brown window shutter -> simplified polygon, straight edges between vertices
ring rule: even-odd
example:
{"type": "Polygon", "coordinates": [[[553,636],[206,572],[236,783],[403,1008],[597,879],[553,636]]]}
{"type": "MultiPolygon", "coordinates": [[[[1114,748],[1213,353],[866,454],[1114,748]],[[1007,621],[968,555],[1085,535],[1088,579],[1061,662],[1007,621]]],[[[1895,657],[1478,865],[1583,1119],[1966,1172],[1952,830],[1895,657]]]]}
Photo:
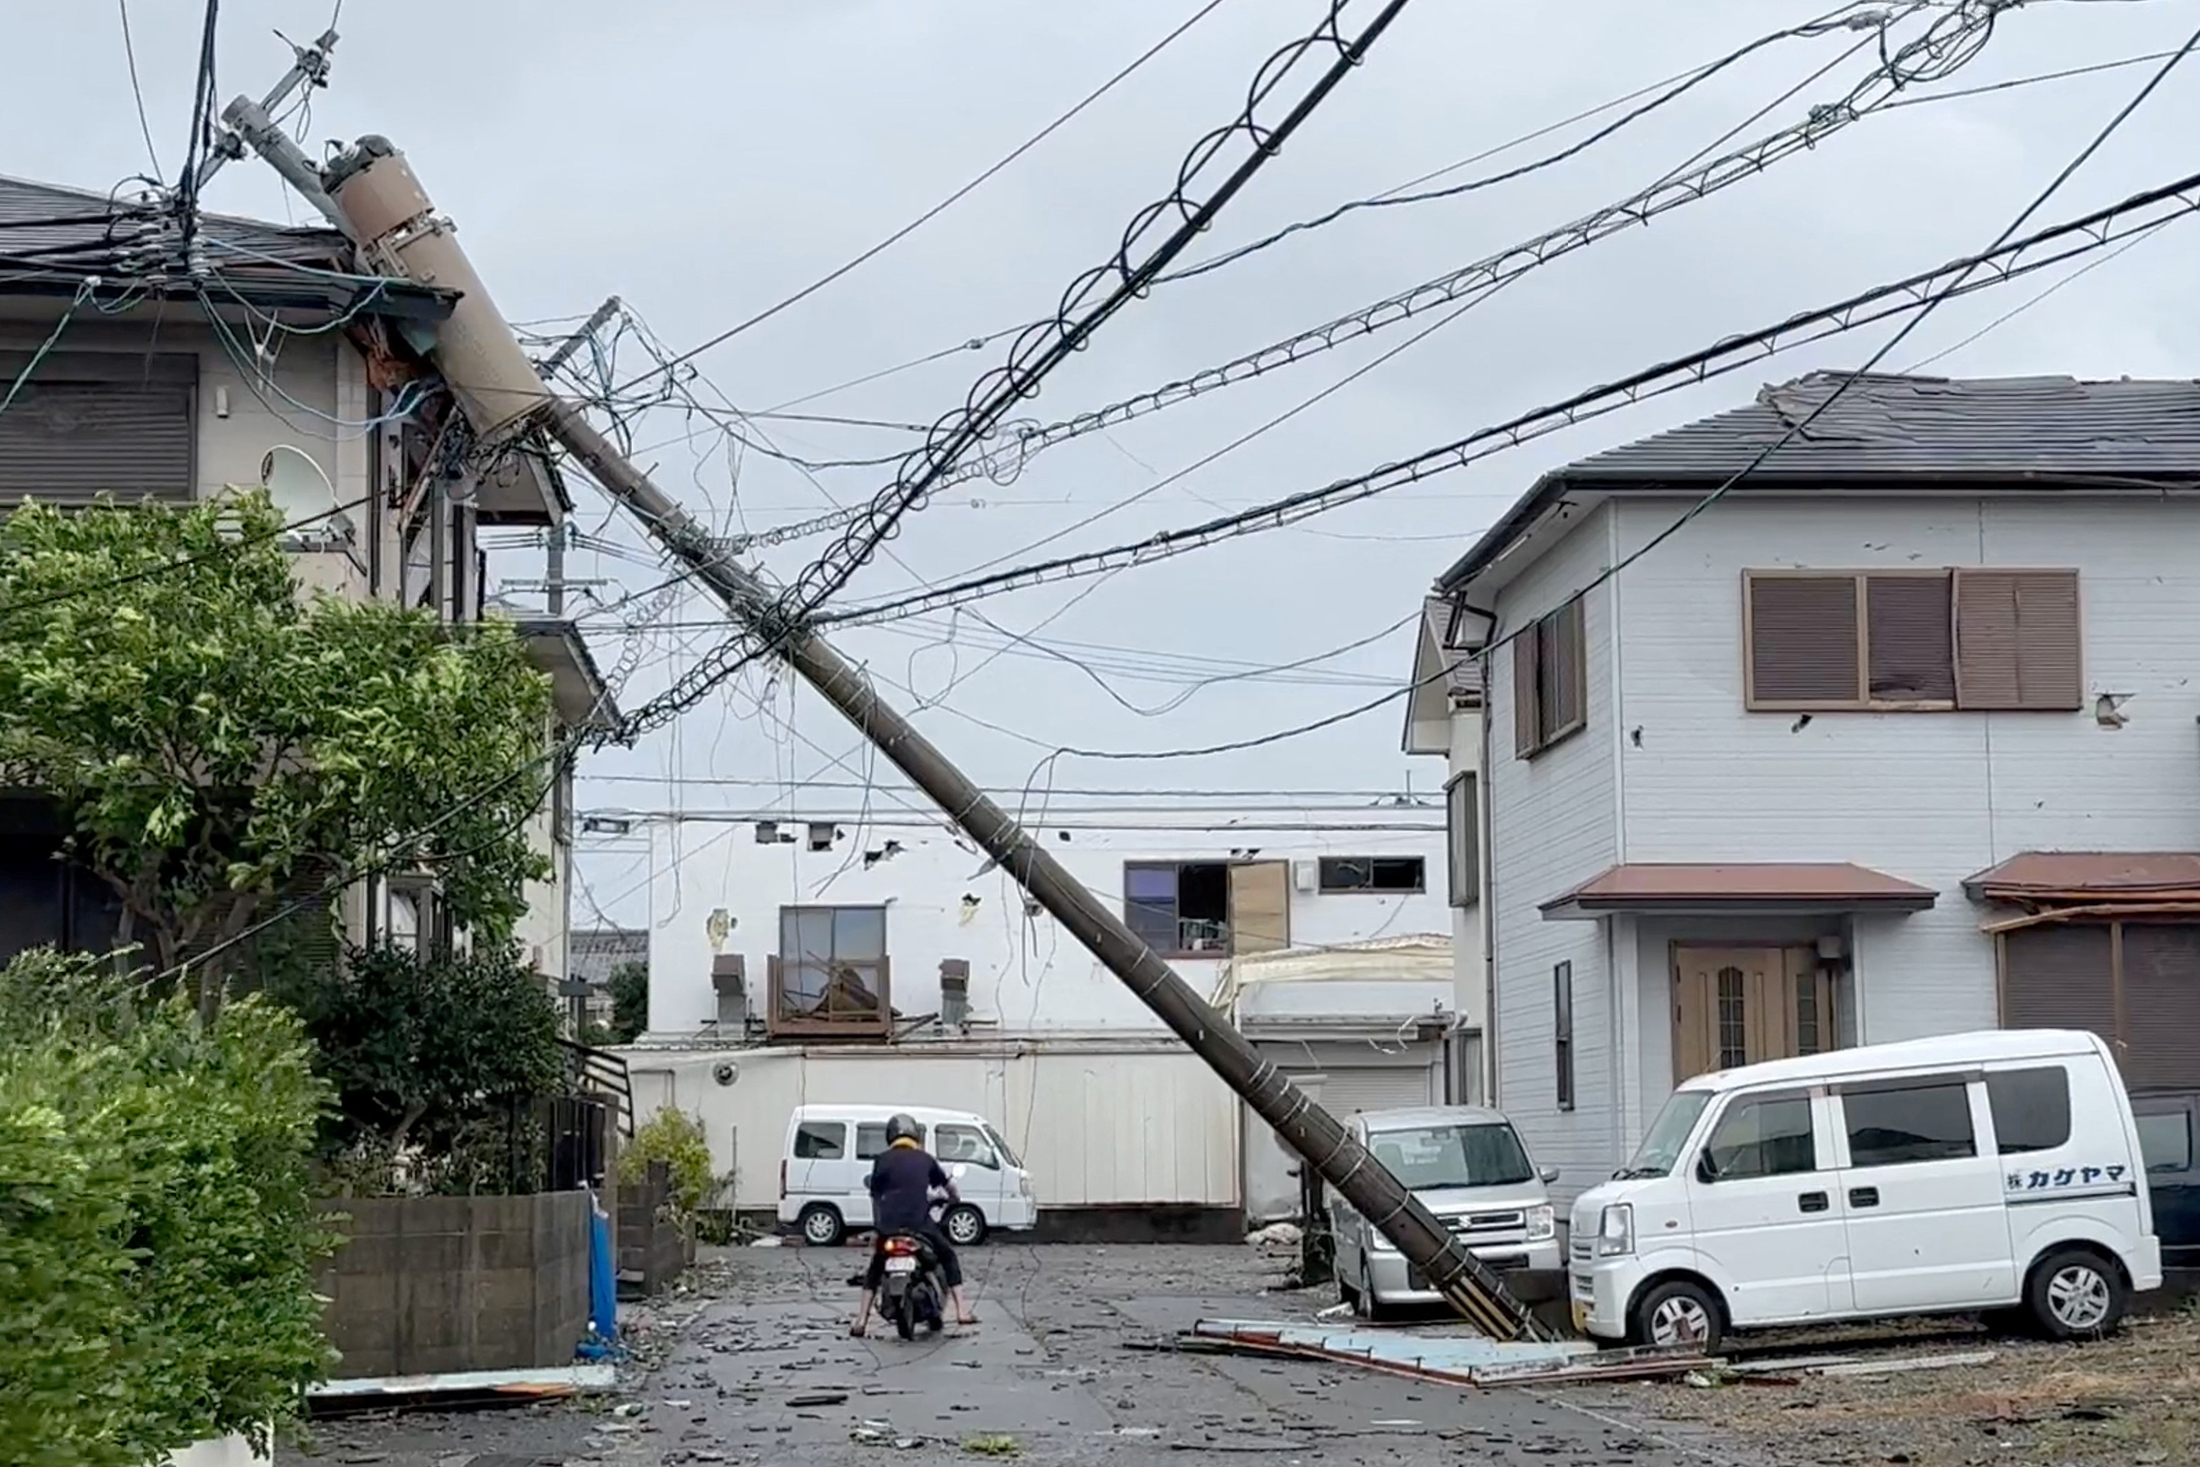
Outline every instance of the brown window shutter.
{"type": "Polygon", "coordinates": [[[1950,577],[1942,575],[1868,575],[1865,580],[1869,698],[1876,703],[1949,703],[1956,698],[1953,620],[1950,577]]]}
{"type": "Polygon", "coordinates": [[[2125,1043],[2118,1056],[2124,1079],[2129,1088],[2188,1089],[2200,1086],[2200,924],[2124,922],[2122,935],[2125,1043]]]}
{"type": "Polygon", "coordinates": [[[1511,641],[1516,758],[1528,758],[1540,748],[1539,654],[1540,624],[1529,623],[1511,641]]]}
{"type": "Polygon", "coordinates": [[[1855,705],[1863,698],[1858,639],[1858,581],[1854,575],[1804,576],[1750,576],[1747,587],[1749,616],[1749,704],[1754,705],[1855,705]]]}
{"type": "Polygon", "coordinates": [[[2004,1028],[2051,1028],[2088,1030],[2111,1042],[2118,1039],[2112,976],[2111,935],[2106,925],[2073,923],[2038,926],[2011,931],[2005,935],[2001,1019],[2004,1028]]]}
{"type": "Polygon", "coordinates": [[[2072,711],[2083,707],[2083,680],[2077,572],[2071,571],[1964,570],[1955,571],[1955,628],[1959,707],[1983,711],[2072,711]]]}
{"type": "Polygon", "coordinates": [[[1582,599],[1576,598],[1543,618],[1538,627],[1542,736],[1545,744],[1585,724],[1586,705],[1585,629],[1582,599]]]}

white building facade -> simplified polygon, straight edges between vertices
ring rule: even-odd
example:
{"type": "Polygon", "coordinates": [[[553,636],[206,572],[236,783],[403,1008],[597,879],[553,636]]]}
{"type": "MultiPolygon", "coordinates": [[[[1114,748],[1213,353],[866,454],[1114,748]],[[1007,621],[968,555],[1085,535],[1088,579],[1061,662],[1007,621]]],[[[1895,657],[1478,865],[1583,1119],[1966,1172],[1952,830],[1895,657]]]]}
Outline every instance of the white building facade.
{"type": "MultiPolygon", "coordinates": [[[[1039,1176],[1043,1213],[1138,1211],[1217,1231],[1246,1214],[1246,1126],[1253,1126],[1262,1215],[1277,1207],[1271,1140],[1214,1075],[1124,986],[944,820],[854,810],[651,820],[650,1034],[628,1054],[640,1111],[671,1103],[699,1115],[743,1210],[776,1201],[777,1148],[788,1111],[803,1099],[962,1105],[991,1119],[1039,1176]]],[[[1450,1002],[1449,981],[1429,989],[1425,948],[1447,929],[1442,812],[1431,805],[1301,814],[1052,808],[1031,821],[1045,847],[1162,952],[1197,993],[1232,1013],[1297,1076],[1317,1082],[1340,1070],[1339,1095],[1445,1100],[1458,1052],[1475,1041],[1450,1002]],[[1274,984],[1249,982],[1251,964],[1286,958],[1299,974],[1348,967],[1368,985],[1307,986],[1340,1002],[1273,1002],[1274,984]]]]}
{"type": "Polygon", "coordinates": [[[1493,948],[1495,1098],[1575,1193],[1623,1162],[1678,1079],[1706,1070],[1820,1049],[2005,1025],[2090,1027],[2113,1041],[2133,1090],[2200,1088],[2200,855],[2200,658],[2189,633],[2200,613],[2200,504],[2185,487],[2200,450],[2200,390],[2191,383],[1865,379],[1738,487],[1672,530],[1710,492],[1770,449],[1832,389],[1824,376],[1769,390],[1755,404],[1549,474],[1438,585],[1466,630],[1454,642],[1486,646],[1487,707],[1459,713],[1489,752],[1481,811],[1493,948]]]}

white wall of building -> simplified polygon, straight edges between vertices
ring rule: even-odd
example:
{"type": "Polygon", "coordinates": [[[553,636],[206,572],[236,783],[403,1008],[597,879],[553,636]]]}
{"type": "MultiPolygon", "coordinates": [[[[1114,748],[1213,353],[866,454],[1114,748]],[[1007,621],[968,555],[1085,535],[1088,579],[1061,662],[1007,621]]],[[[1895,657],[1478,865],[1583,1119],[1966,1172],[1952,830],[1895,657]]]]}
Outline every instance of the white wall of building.
{"type": "MultiPolygon", "coordinates": [[[[722,907],[735,922],[723,951],[743,954],[760,1012],[768,956],[779,949],[779,909],[791,905],[886,905],[893,1006],[907,1016],[933,1013],[939,1008],[939,963],[949,957],[969,962],[971,1016],[1003,1035],[1060,1032],[1161,1030],[1144,1005],[1042,912],[1027,911],[1021,889],[962,838],[916,817],[826,811],[779,819],[792,844],[758,844],[753,821],[659,821],[652,824],[650,1033],[691,1034],[717,1017],[707,920],[722,907]],[[810,851],[807,824],[831,823],[839,833],[830,851],[810,851]]],[[[1188,811],[1148,816],[1054,813],[1033,823],[1046,848],[1120,913],[1126,862],[1152,860],[1227,861],[1236,852],[1257,852],[1257,859],[1314,860],[1323,855],[1418,855],[1425,860],[1425,891],[1411,895],[1291,891],[1290,940],[1294,946],[1336,944],[1447,928],[1441,808],[1431,807],[1299,817],[1188,811]]],[[[1177,969],[1203,997],[1216,990],[1220,958],[1178,961],[1177,969]]]]}
{"type": "Polygon", "coordinates": [[[1042,1208],[1115,1206],[1148,1203],[1234,1208],[1238,1195],[1238,1101],[1202,1061],[1171,1039],[1064,1037],[1022,1042],[957,1041],[881,1047],[770,1047],[741,1050],[626,1049],[638,1113],[644,1118],[669,1105],[701,1118],[720,1175],[732,1174],[732,1205],[745,1210],[774,1207],[779,1199],[779,1160],[794,1107],[810,1103],[919,1104],[972,1111],[989,1119],[1031,1169],[1042,1208]],[[713,1071],[726,1062],[738,1067],[733,1084],[720,1084],[713,1071]]]}
{"type": "MultiPolygon", "coordinates": [[[[1547,922],[1537,905],[1625,859],[1620,835],[1615,724],[1609,714],[1616,677],[1614,581],[1584,598],[1588,726],[1528,760],[1515,758],[1512,647],[1501,648],[1490,661],[1487,695],[1493,732],[1484,797],[1491,802],[1486,897],[1493,905],[1497,990],[1495,1023],[1498,1057],[1494,1101],[1513,1120],[1537,1158],[1575,1180],[1607,1170],[1616,1095],[1608,1015],[1625,1002],[1615,990],[1601,924],[1547,922]],[[1574,1107],[1560,1112],[1556,1100],[1554,972],[1560,963],[1570,965],[1573,1017],[1574,1107]]],[[[1589,516],[1496,597],[1498,638],[1560,606],[1608,564],[1610,520],[1602,511],[1589,516]]]]}

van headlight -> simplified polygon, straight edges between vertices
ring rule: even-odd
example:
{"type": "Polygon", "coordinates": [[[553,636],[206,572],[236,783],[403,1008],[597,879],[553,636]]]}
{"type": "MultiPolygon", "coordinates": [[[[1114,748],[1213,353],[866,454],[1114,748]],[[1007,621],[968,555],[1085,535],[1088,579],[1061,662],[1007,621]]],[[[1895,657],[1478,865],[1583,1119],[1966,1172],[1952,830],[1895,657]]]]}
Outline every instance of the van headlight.
{"type": "Polygon", "coordinates": [[[1624,1256],[1634,1253],[1634,1231],[1632,1206],[1628,1202],[1606,1205],[1601,1215],[1596,1248],[1598,1257],[1624,1256]]]}
{"type": "Polygon", "coordinates": [[[1526,1238],[1529,1243],[1546,1242],[1555,1238],[1555,1212],[1552,1205],[1546,1204],[1530,1207],[1526,1214],[1526,1238]]]}

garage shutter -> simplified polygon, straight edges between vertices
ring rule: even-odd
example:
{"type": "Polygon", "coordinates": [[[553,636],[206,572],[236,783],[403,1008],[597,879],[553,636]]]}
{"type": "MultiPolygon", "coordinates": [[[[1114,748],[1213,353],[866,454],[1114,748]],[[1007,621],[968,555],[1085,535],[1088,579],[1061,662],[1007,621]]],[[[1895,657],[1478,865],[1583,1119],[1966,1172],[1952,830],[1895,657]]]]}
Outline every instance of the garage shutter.
{"type": "Polygon", "coordinates": [[[2111,932],[2107,925],[2070,923],[2020,929],[2006,935],[2002,1023],[2007,1028],[2087,1029],[2109,1040],[2117,1038],[2112,973],[2111,932]]]}
{"type": "Polygon", "coordinates": [[[1320,1072],[1325,1076],[1320,1092],[1321,1104],[1335,1117],[1343,1121],[1359,1111],[1427,1106],[1437,1102],[1440,1078],[1433,1055],[1428,1065],[1339,1067],[1320,1072]]]}
{"type": "Polygon", "coordinates": [[[2127,922],[2122,924],[2125,1042],[2119,1058],[2127,1085],[2134,1089],[2186,1088],[2200,1083],[2200,925],[2127,922]]]}

